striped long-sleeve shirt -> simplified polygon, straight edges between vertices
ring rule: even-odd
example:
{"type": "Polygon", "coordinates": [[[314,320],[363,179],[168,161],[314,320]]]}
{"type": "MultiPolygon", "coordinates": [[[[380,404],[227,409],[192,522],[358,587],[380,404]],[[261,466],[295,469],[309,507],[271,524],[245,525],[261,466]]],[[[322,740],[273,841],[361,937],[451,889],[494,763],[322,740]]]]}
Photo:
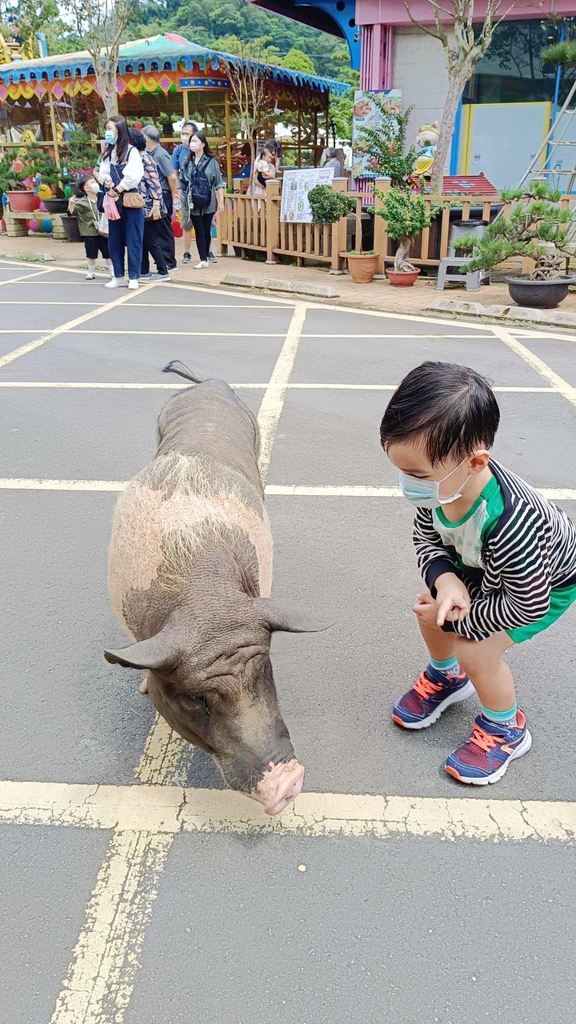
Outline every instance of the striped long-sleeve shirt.
{"type": "MultiPolygon", "coordinates": [[[[549,611],[551,590],[576,585],[576,527],[562,510],[542,497],[536,490],[492,460],[490,467],[502,490],[504,501],[504,511],[483,544],[480,560],[479,587],[474,587],[470,612],[462,622],[448,623],[445,628],[471,640],[480,640],[499,632],[513,629],[538,621],[549,611]]],[[[431,509],[417,509],[414,525],[414,540],[419,568],[428,587],[432,590],[438,577],[445,572],[455,573],[466,581],[466,570],[462,570],[454,548],[445,547],[440,536],[434,528],[431,509]]]]}

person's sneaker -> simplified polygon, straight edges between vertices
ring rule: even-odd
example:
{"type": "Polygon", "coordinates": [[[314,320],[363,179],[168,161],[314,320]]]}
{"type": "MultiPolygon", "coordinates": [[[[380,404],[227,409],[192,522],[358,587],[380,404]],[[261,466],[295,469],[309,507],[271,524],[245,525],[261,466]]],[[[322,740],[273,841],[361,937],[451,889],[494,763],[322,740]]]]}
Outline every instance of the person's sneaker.
{"type": "Polygon", "coordinates": [[[157,273],[152,278],[153,282],[157,283],[162,282],[170,282],[170,276],[168,273],[164,274],[157,273]]]}
{"type": "Polygon", "coordinates": [[[139,280],[142,281],[147,282],[151,280],[152,278],[152,274],[150,273],[144,273],[146,274],[141,274],[139,280]]]}
{"type": "Polygon", "coordinates": [[[192,258],[190,253],[185,251],[182,257],[182,261],[185,265],[190,263],[192,258]]]}
{"type": "Polygon", "coordinates": [[[436,722],[446,708],[475,694],[474,686],[465,673],[455,676],[442,673],[429,666],[421,673],[415,684],[394,706],[392,716],[394,722],[405,729],[417,730],[426,728],[436,722]]]}
{"type": "Polygon", "coordinates": [[[205,269],[209,268],[210,264],[207,260],[205,261],[201,261],[196,265],[195,265],[194,269],[205,269]]]}
{"type": "Polygon", "coordinates": [[[90,270],[87,274],[85,279],[88,280],[95,280],[95,273],[91,271],[90,270]]]}
{"type": "Polygon", "coordinates": [[[126,286],[126,281],[124,277],[120,278],[113,277],[113,278],[103,286],[106,288],[118,288],[126,286]]]}
{"type": "Polygon", "coordinates": [[[128,283],[128,289],[131,290],[137,290],[139,287],[139,281],[135,279],[130,279],[128,283]]]}
{"type": "Polygon", "coordinates": [[[445,763],[445,771],[462,783],[477,785],[484,785],[497,782],[503,777],[511,761],[522,756],[530,750],[532,743],[531,735],[526,726],[526,715],[520,709],[517,713],[517,724],[513,726],[506,726],[490,721],[481,714],[475,718],[472,737],[450,754],[445,763]]]}
{"type": "Polygon", "coordinates": [[[208,255],[208,261],[210,264],[214,264],[217,262],[217,258],[214,254],[210,252],[208,255]]]}

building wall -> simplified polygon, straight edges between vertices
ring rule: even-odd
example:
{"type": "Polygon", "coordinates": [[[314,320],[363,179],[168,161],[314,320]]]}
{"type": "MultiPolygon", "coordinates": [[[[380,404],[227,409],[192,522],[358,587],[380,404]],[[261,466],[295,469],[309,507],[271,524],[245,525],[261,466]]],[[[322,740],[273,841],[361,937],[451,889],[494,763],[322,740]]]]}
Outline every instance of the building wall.
{"type": "Polygon", "coordinates": [[[420,125],[434,121],[440,121],[444,106],[447,89],[447,74],[444,62],[444,53],[440,42],[424,34],[415,27],[397,27],[394,31],[394,50],[391,86],[402,89],[404,109],[413,104],[415,108],[411,117],[408,133],[408,144],[413,143],[420,125]]]}

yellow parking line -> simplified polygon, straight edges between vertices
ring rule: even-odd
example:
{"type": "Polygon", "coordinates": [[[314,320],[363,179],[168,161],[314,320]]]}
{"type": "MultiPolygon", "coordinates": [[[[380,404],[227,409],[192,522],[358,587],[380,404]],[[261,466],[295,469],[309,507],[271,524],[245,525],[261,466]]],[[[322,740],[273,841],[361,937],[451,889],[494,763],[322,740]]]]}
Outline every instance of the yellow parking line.
{"type": "Polygon", "coordinates": [[[571,843],[576,839],[576,802],[493,799],[462,797],[424,797],[310,792],[301,794],[291,808],[274,818],[266,816],[259,805],[240,794],[227,791],[152,785],[117,786],[30,782],[0,782],[0,822],[11,824],[31,824],[116,830],[116,836],[126,834],[130,837],[140,834],[173,836],[181,832],[298,834],[314,837],[346,836],[370,836],[390,838],[400,835],[449,839],[466,838],[495,841],[527,839],[571,843]]]}
{"type": "Polygon", "coordinates": [[[303,304],[296,304],[286,336],[261,403],[258,415],[258,422],[260,430],[260,456],[259,465],[261,477],[265,481],[270,462],[272,448],[278,424],[284,405],[287,384],[293,368],[307,310],[303,304]]]}

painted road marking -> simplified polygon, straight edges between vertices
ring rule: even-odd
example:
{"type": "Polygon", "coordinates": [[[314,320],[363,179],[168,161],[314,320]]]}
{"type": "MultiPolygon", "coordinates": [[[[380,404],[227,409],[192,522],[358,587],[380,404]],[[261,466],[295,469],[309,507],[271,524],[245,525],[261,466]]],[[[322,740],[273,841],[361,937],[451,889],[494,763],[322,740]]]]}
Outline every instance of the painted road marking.
{"type": "MultiPolygon", "coordinates": [[[[14,350],[0,358],[0,368],[10,363],[31,351],[35,350],[47,342],[87,322],[103,312],[110,311],[131,299],[134,293],[129,291],[120,297],[79,317],[67,322],[23,346],[14,350]]],[[[145,286],[142,290],[145,290],[151,286],[145,286]]]]}
{"type": "MultiPolygon", "coordinates": [[[[396,486],[377,485],[373,486],[361,485],[290,485],[268,484],[264,488],[267,495],[276,496],[383,498],[398,498],[402,496],[401,491],[396,486]]],[[[16,478],[0,478],[0,489],[11,490],[108,492],[119,492],[125,489],[129,481],[99,480],[84,480],[16,478]]],[[[564,488],[536,488],[542,496],[550,500],[576,500],[576,489],[564,488]]]]}
{"type": "Polygon", "coordinates": [[[290,808],[274,819],[266,816],[258,805],[242,795],[226,790],[184,788],[180,786],[121,786],[0,781],[0,821],[9,824],[32,824],[116,830],[115,839],[125,834],[131,843],[138,834],[171,837],[181,832],[298,834],[315,837],[344,836],[370,836],[390,838],[400,835],[449,839],[468,838],[495,841],[557,841],[573,844],[576,840],[576,802],[444,797],[422,797],[310,792],[301,794],[290,808]]]}
{"type": "MultiPolygon", "coordinates": [[[[302,333],[301,338],[311,340],[331,339],[356,340],[360,339],[401,341],[406,340],[444,340],[449,339],[459,341],[463,340],[493,339],[493,335],[439,334],[371,334],[361,334],[357,332],[353,334],[328,334],[316,333],[312,334],[302,333]]],[[[107,332],[122,336],[152,336],[160,338],[167,337],[208,337],[255,338],[285,338],[285,333],[261,332],[214,331],[148,330],[125,330],[113,328],[106,328],[107,332]]],[[[66,332],[72,334],[101,335],[102,331],[97,329],[71,330],[66,332]]],[[[102,307],[100,312],[105,313],[108,307],[102,307]]]]}
{"type": "MultiPolygon", "coordinates": [[[[4,281],[0,281],[0,286],[3,286],[29,280],[33,278],[35,279],[39,276],[45,274],[49,274],[54,272],[52,268],[43,268],[42,270],[38,270],[13,278],[4,281]]],[[[53,282],[40,282],[35,280],[35,287],[39,284],[48,284],[52,285],[53,282]]]]}
{"type": "Polygon", "coordinates": [[[86,922],[74,949],[70,965],[49,1024],[100,1024],[122,1020],[132,994],[145,932],[151,917],[153,902],[157,894],[157,888],[173,839],[173,835],[123,831],[116,831],[109,845],[86,911],[86,922]]]}
{"type": "Polygon", "coordinates": [[[506,329],[497,325],[493,325],[494,334],[509,348],[552,385],[565,398],[576,407],[576,387],[572,386],[559,375],[541,359],[529,350],[506,329]]]}
{"type": "MultiPolygon", "coordinates": [[[[94,389],[163,390],[178,391],[183,389],[183,384],[160,382],[65,382],[41,381],[10,381],[0,380],[0,388],[94,389]]],[[[394,391],[399,386],[395,384],[308,383],[287,383],[286,390],[327,390],[394,391]]],[[[555,387],[497,386],[492,390],[502,393],[539,393],[556,394],[560,393],[555,387]]],[[[239,382],[229,384],[235,390],[249,389],[258,390],[266,390],[268,383],[239,382]]]]}
{"type": "Polygon", "coordinates": [[[306,315],[306,308],[304,304],[296,304],[288,330],[259,410],[258,421],[260,432],[260,452],[259,465],[262,481],[265,482],[270,463],[272,448],[285,399],[286,389],[293,367],[306,315]]]}

